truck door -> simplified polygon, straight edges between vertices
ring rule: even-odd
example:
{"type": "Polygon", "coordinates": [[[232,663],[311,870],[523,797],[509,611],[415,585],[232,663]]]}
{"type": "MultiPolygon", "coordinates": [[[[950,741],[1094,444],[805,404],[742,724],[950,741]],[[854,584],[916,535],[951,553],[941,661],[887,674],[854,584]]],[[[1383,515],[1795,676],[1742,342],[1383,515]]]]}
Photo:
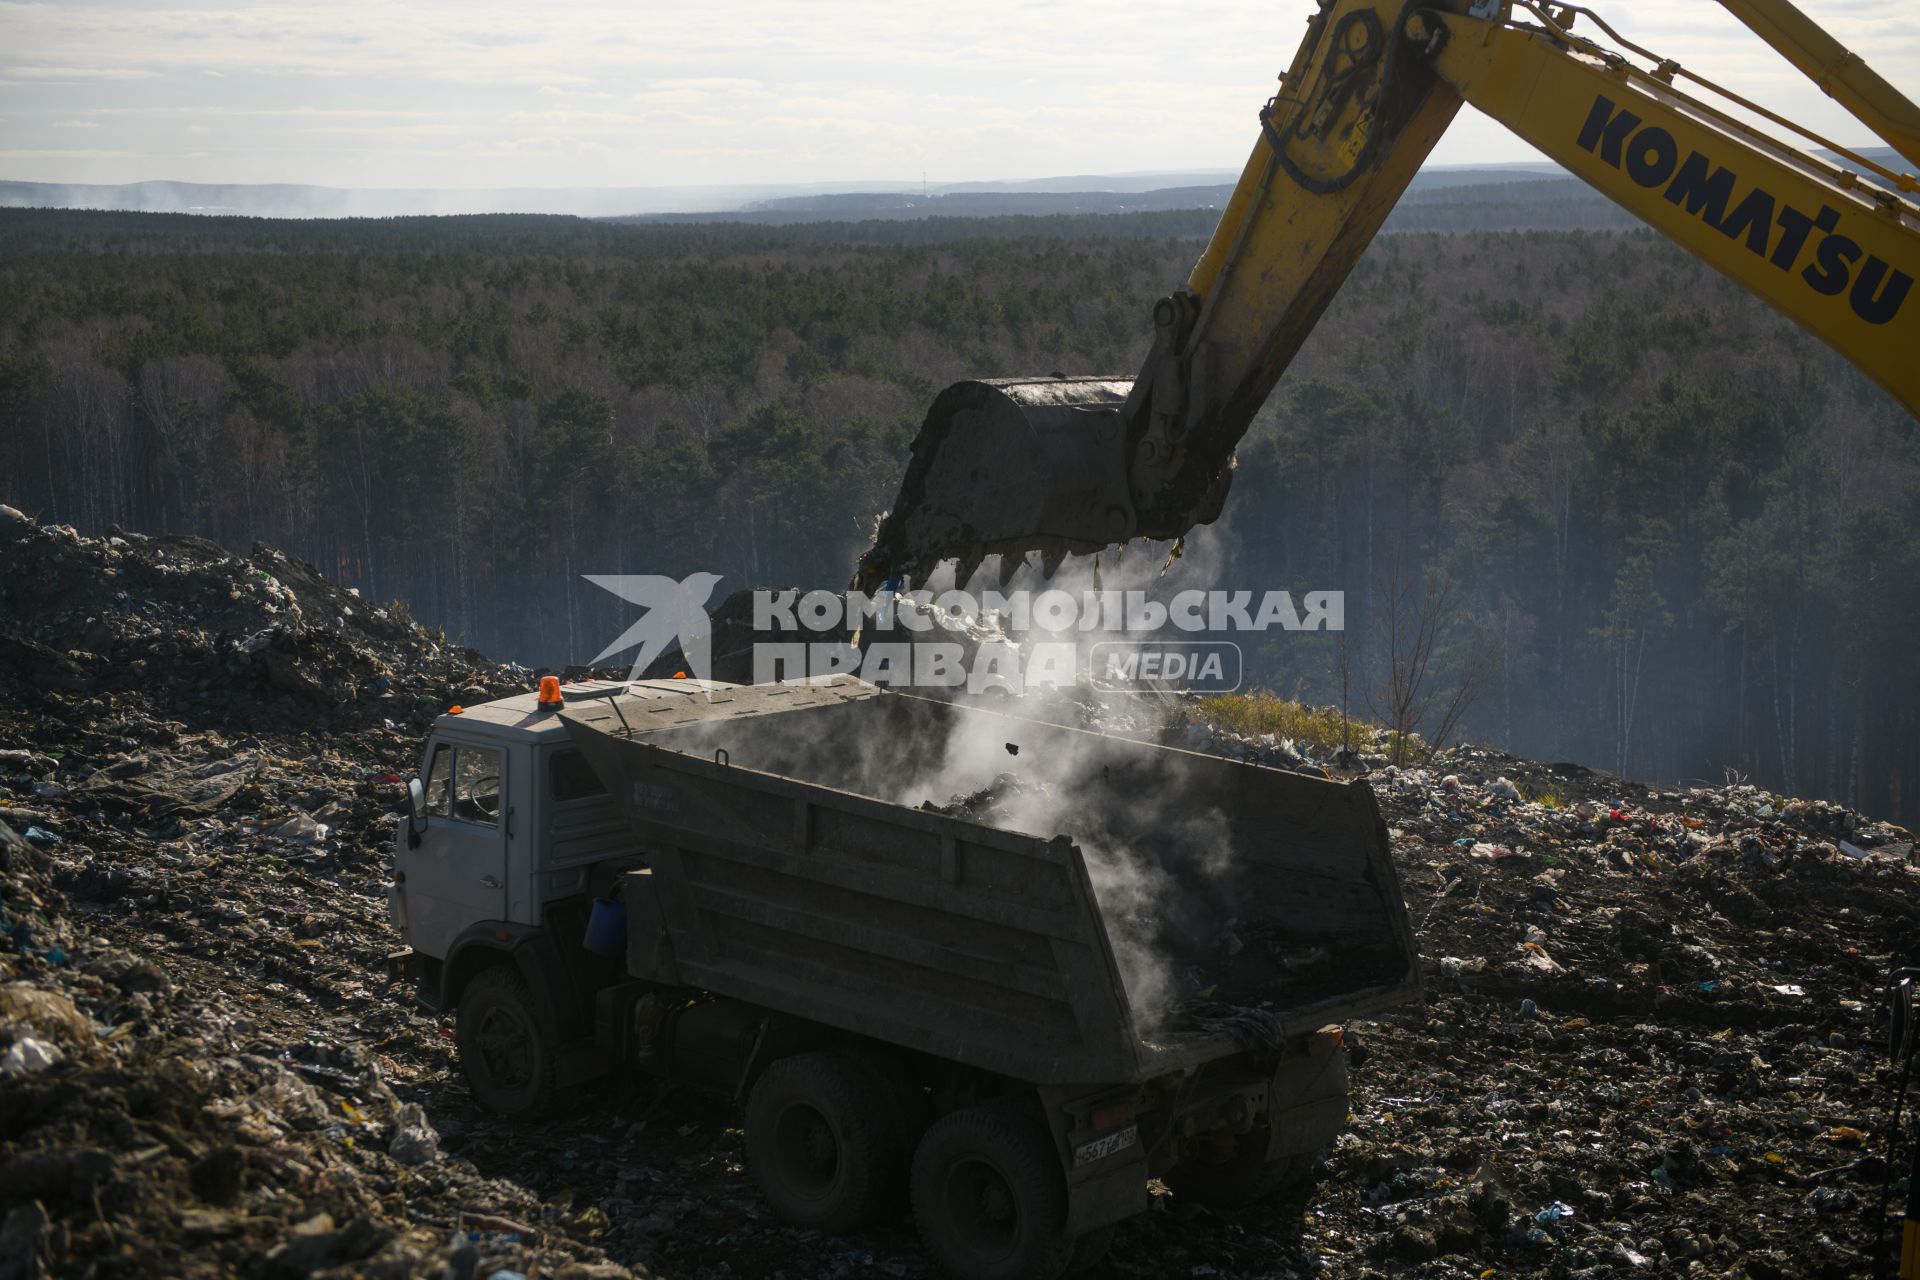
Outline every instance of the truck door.
{"type": "Polygon", "coordinates": [[[453,940],[474,922],[506,919],[506,835],[502,819],[508,761],[501,748],[443,741],[435,745],[425,781],[426,807],[421,843],[405,857],[408,941],[417,953],[444,959],[453,940]]]}

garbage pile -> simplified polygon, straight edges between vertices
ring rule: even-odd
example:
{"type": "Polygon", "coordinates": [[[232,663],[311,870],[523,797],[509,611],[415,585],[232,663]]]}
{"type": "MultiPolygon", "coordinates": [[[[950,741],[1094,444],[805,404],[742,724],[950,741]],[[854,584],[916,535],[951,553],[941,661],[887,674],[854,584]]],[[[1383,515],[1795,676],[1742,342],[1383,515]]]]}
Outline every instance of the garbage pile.
{"type": "MultiPolygon", "coordinates": [[[[241,558],[184,538],[81,538],[0,517],[0,1276],[551,1277],[927,1276],[929,1267],[906,1223],[843,1239],[790,1229],[770,1216],[745,1173],[737,1116],[724,1105],[642,1084],[608,1085],[540,1127],[503,1123],[477,1107],[455,1069],[451,1021],[413,1006],[385,974],[387,847],[426,723],[445,703],[530,687],[533,676],[448,645],[265,548],[241,558]]],[[[1347,1028],[1354,1090],[1351,1128],[1324,1153],[1313,1196],[1220,1214],[1156,1189],[1154,1211],[1123,1224],[1104,1274],[1126,1276],[1860,1276],[1881,1185],[1888,1089],[1879,987],[1920,938],[1913,835],[1846,810],[1737,785],[1651,790],[1598,773],[1461,747],[1411,769],[1353,761],[1381,798],[1424,959],[1428,992],[1419,1005],[1347,1028]]],[[[1178,727],[1175,743],[1352,775],[1309,752],[1178,727]]],[[[951,802],[984,812],[1015,797],[1017,781],[951,802]]]]}
{"type": "MultiPolygon", "coordinates": [[[[1372,769],[1424,959],[1428,990],[1423,1006],[1348,1029],[1355,1090],[1352,1127],[1325,1155],[1320,1188],[1308,1205],[1269,1206],[1219,1221],[1226,1234],[1195,1248],[1179,1204],[1140,1221],[1127,1252],[1178,1249],[1212,1274],[1857,1276],[1871,1274],[1870,1246],[1882,1184],[1890,1084],[1882,993],[1889,969],[1914,962],[1920,917],[1920,875],[1913,834],[1830,803],[1777,796],[1747,785],[1656,790],[1572,765],[1546,766],[1466,746],[1441,754],[1429,767],[1372,769]]],[[[1888,1249],[1896,1248],[1907,1148],[1896,1166],[1888,1249]]]]}
{"type": "Polygon", "coordinates": [[[1253,735],[1243,734],[1200,720],[1187,722],[1169,744],[1189,750],[1222,756],[1233,760],[1317,776],[1330,776],[1328,770],[1335,762],[1319,763],[1293,739],[1272,733],[1253,735]]]}
{"type": "Polygon", "coordinates": [[[526,671],[491,663],[476,651],[441,642],[407,619],[327,580],[312,566],[263,545],[241,558],[201,538],[114,532],[101,539],[83,537],[67,526],[39,526],[11,507],[0,506],[0,689],[33,705],[54,694],[135,695],[141,707],[200,723],[232,723],[248,729],[364,726],[386,722],[425,724],[451,702],[477,701],[525,686],[526,671]]]}
{"type": "Polygon", "coordinates": [[[445,1153],[452,1121],[441,1103],[451,1055],[445,1027],[388,991],[382,957],[397,944],[384,919],[390,818],[427,722],[451,700],[476,700],[526,685],[521,674],[454,647],[326,582],[309,566],[264,548],[238,558],[199,540],[122,535],[92,540],[0,510],[0,1203],[0,1276],[568,1276],[575,1280],[629,1276],[523,1185],[445,1153]]]}

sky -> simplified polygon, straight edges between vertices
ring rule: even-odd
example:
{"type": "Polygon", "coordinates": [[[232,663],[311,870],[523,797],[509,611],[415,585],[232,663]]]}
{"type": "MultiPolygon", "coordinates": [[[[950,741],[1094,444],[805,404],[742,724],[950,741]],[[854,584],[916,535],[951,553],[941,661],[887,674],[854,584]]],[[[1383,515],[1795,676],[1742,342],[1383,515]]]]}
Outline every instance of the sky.
{"type": "MultiPolygon", "coordinates": [[[[172,4],[154,0],[0,1],[0,179],[116,183],[154,179],[370,187],[641,187],[874,181],[935,183],[1064,175],[1240,168],[1257,134],[1255,115],[1299,41],[1312,0],[965,0],[718,0],[670,5],[644,0],[418,0],[172,4]]],[[[1867,133],[1712,0],[1591,0],[1627,36],[1844,142],[1866,145],[1867,133]]],[[[1801,0],[1801,6],[1910,96],[1920,98],[1920,0],[1801,0]]],[[[1539,159],[1526,145],[1468,109],[1437,147],[1434,164],[1501,163],[1539,159]]]]}

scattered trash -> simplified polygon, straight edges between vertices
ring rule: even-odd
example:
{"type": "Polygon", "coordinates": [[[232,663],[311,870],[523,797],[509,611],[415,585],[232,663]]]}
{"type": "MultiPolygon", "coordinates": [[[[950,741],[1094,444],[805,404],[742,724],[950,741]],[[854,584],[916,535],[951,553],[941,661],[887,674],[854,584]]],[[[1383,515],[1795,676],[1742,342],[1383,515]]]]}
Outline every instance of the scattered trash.
{"type": "Polygon", "coordinates": [[[56,1046],[30,1036],[23,1036],[12,1044],[0,1058],[0,1073],[10,1077],[37,1073],[48,1069],[60,1061],[63,1055],[56,1046]]]}
{"type": "Polygon", "coordinates": [[[326,840],[330,830],[327,824],[316,821],[304,814],[298,814],[285,822],[269,829],[267,834],[279,839],[310,845],[326,840]]]}
{"type": "Polygon", "coordinates": [[[400,1108],[395,1117],[395,1132],[389,1146],[389,1155],[404,1165],[418,1165],[432,1162],[440,1157],[439,1138],[428,1120],[424,1109],[417,1103],[407,1103],[400,1108]]]}

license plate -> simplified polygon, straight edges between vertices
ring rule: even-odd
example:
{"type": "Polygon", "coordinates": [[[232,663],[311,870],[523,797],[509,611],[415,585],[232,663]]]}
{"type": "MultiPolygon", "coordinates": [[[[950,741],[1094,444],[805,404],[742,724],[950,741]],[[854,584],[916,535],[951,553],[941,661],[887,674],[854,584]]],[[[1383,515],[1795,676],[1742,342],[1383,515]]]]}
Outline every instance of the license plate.
{"type": "Polygon", "coordinates": [[[1138,1126],[1131,1125],[1125,1128],[1083,1144],[1076,1149],[1074,1155],[1075,1168],[1086,1165],[1137,1145],[1138,1137],[1138,1126]]]}

